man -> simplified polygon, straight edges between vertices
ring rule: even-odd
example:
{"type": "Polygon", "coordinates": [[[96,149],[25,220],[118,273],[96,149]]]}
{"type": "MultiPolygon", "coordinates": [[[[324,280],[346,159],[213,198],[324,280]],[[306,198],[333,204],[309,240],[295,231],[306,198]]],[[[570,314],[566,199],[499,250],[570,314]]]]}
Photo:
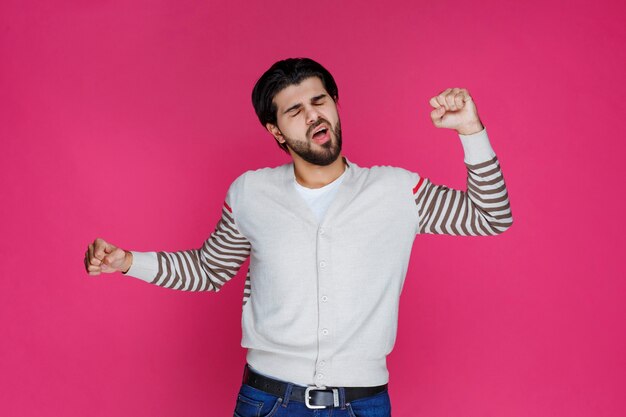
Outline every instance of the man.
{"type": "Polygon", "coordinates": [[[84,262],[89,275],[119,271],[157,285],[180,290],[217,291],[236,274],[243,262],[250,256],[242,307],[243,347],[248,349],[243,381],[235,408],[235,416],[312,416],[315,411],[340,416],[389,416],[391,408],[387,391],[388,374],[385,357],[391,352],[396,336],[398,303],[416,233],[441,233],[457,235],[494,235],[505,231],[512,223],[507,193],[498,162],[468,91],[460,88],[447,89],[431,99],[433,125],[456,130],[463,145],[468,173],[468,191],[464,192],[436,185],[415,173],[392,167],[363,168],[341,156],[342,141],[341,126],[337,109],[338,89],[330,72],[311,59],[287,59],[276,63],[256,82],[251,98],[260,122],[294,161],[287,165],[246,172],[234,181],[227,192],[219,224],[200,249],[170,253],[125,251],[99,238],[89,245],[84,262]]]}

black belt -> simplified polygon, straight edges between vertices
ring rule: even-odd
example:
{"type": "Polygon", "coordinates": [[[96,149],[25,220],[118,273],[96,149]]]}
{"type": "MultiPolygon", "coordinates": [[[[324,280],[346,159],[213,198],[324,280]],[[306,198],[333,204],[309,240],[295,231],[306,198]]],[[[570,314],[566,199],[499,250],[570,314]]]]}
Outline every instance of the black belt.
{"type": "MultiPolygon", "coordinates": [[[[304,402],[308,408],[325,408],[330,406],[339,407],[339,392],[338,387],[322,387],[310,386],[306,387],[293,384],[290,399],[290,400],[304,402]]],[[[282,397],[286,391],[287,383],[257,373],[246,364],[243,377],[243,383],[260,390],[275,396],[282,397]]],[[[387,389],[387,384],[371,387],[344,387],[346,403],[380,393],[387,389]]]]}

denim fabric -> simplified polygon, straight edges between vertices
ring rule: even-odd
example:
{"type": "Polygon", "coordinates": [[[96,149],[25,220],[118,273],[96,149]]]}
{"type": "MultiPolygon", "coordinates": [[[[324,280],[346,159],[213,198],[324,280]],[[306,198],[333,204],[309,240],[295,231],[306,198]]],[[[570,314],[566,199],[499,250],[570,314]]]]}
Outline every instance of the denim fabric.
{"type": "Polygon", "coordinates": [[[388,391],[381,392],[373,396],[345,403],[343,390],[340,390],[340,406],[335,408],[320,409],[316,410],[308,409],[304,403],[285,399],[290,395],[292,384],[289,385],[285,393],[279,397],[269,394],[245,384],[242,384],[238,394],[235,410],[234,417],[302,417],[306,416],[325,417],[391,417],[391,406],[388,391]]]}

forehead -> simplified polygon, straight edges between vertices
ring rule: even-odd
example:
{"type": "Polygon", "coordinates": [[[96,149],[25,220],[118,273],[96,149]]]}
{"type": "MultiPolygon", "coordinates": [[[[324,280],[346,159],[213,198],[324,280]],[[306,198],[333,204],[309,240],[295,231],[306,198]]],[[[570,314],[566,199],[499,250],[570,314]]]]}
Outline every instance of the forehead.
{"type": "Polygon", "coordinates": [[[287,108],[299,103],[303,103],[321,94],[328,94],[321,81],[318,77],[310,77],[303,80],[298,84],[292,84],[282,90],[277,94],[275,96],[273,100],[277,107],[279,112],[283,109],[287,108]]]}

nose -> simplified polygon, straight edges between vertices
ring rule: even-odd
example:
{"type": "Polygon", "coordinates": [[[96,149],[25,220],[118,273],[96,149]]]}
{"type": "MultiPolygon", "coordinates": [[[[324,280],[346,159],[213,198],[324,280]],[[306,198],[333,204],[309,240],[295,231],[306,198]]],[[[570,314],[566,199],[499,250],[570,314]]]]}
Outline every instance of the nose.
{"type": "Polygon", "coordinates": [[[307,106],[309,107],[305,109],[306,113],[306,123],[310,125],[314,123],[318,120],[319,116],[319,114],[317,110],[312,106],[307,106]]]}

